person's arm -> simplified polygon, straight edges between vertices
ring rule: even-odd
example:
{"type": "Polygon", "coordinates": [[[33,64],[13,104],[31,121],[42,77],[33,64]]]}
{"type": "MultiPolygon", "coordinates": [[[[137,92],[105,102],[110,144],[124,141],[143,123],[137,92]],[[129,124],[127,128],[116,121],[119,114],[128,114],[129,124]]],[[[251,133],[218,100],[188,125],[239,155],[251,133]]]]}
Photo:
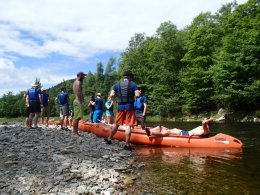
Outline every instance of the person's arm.
{"type": "Polygon", "coordinates": [[[114,90],[111,90],[110,95],[112,97],[116,97],[116,94],[114,90]]]}
{"type": "Polygon", "coordinates": [[[147,110],[147,103],[145,101],[144,104],[143,116],[146,116],[147,110]]]}
{"type": "Polygon", "coordinates": [[[38,96],[41,106],[43,106],[43,103],[41,93],[39,93],[38,96]]]}
{"type": "Polygon", "coordinates": [[[113,101],[111,101],[109,106],[108,104],[106,107],[108,109],[110,109],[113,105],[113,101]]]}
{"type": "Polygon", "coordinates": [[[205,133],[209,133],[210,129],[209,127],[209,123],[212,123],[213,122],[213,118],[207,118],[209,119],[205,119],[202,121],[202,125],[204,132],[205,133]]]}
{"type": "Polygon", "coordinates": [[[25,98],[26,100],[26,106],[29,107],[29,98],[28,91],[25,98]]]}
{"type": "Polygon", "coordinates": [[[56,103],[59,104],[58,97],[56,97],[55,100],[56,103]]]}

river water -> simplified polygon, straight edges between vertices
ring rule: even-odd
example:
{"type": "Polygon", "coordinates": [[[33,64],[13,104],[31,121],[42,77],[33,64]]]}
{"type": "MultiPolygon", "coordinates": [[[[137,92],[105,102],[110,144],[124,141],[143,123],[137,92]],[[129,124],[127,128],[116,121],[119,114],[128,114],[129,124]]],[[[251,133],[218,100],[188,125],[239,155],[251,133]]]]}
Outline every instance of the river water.
{"type": "MultiPolygon", "coordinates": [[[[133,194],[195,194],[237,194],[260,194],[260,123],[223,123],[221,124],[214,124],[211,134],[223,133],[228,134],[241,140],[245,146],[241,149],[214,149],[192,148],[163,148],[143,146],[136,146],[136,151],[138,155],[138,163],[146,165],[140,173],[141,177],[129,192],[133,194]]],[[[175,127],[183,129],[191,129],[201,124],[194,122],[172,122],[170,123],[161,123],[161,125],[171,128],[175,127]]],[[[149,126],[157,126],[157,124],[150,123],[149,126]]]]}

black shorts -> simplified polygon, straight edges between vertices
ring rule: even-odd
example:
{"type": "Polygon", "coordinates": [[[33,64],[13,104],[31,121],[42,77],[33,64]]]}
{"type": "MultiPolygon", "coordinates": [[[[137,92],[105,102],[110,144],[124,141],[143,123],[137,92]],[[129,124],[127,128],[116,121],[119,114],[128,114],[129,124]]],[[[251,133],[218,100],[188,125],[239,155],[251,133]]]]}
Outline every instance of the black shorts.
{"type": "Polygon", "coordinates": [[[30,101],[29,104],[29,109],[30,113],[40,113],[41,112],[41,108],[40,101],[30,101]]]}
{"type": "Polygon", "coordinates": [[[145,127],[146,125],[146,116],[144,116],[141,114],[136,114],[137,124],[145,127]]]}

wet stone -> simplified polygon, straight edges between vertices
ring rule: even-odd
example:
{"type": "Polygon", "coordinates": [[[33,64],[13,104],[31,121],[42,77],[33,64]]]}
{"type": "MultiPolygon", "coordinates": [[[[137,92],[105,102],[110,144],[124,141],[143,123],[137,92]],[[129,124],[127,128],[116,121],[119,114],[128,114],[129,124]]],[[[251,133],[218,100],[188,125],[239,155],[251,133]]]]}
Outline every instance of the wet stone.
{"type": "Polygon", "coordinates": [[[24,194],[28,195],[35,194],[93,194],[127,194],[127,188],[134,183],[131,174],[135,175],[135,166],[132,165],[135,160],[135,152],[125,152],[122,147],[124,143],[114,140],[112,145],[108,145],[104,143],[103,138],[99,138],[92,134],[85,132],[81,132],[86,138],[78,138],[74,136],[68,131],[64,131],[55,125],[34,129],[30,129],[24,128],[22,123],[2,123],[0,126],[0,147],[1,151],[0,168],[0,195],[11,194],[24,194]]]}

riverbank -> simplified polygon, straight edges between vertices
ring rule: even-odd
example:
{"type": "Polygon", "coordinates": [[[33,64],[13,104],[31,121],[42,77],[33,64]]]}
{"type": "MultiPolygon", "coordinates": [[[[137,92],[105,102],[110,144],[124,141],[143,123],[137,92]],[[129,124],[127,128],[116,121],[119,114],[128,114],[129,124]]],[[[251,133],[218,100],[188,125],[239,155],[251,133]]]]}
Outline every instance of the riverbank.
{"type": "Polygon", "coordinates": [[[61,130],[53,125],[35,129],[30,129],[24,128],[22,123],[14,122],[0,123],[0,130],[1,134],[0,139],[1,156],[0,163],[0,193],[3,194],[127,194],[127,188],[133,184],[135,180],[139,177],[137,173],[139,168],[142,168],[142,165],[135,163],[136,159],[135,152],[126,151],[122,149],[125,142],[119,142],[114,140],[112,145],[105,144],[101,138],[89,133],[81,132],[85,137],[81,138],[74,136],[68,131],[61,130]]]}

